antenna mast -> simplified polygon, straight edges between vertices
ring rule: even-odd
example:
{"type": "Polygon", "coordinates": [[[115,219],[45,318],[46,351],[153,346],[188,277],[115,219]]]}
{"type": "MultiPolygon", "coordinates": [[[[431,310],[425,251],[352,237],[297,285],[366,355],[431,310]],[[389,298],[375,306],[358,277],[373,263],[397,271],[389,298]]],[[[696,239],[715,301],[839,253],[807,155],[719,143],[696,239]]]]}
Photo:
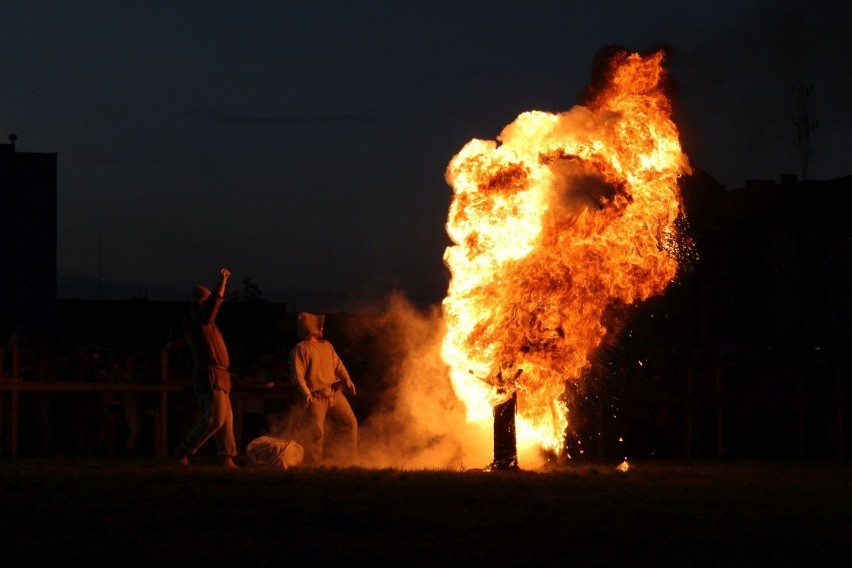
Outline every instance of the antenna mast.
{"type": "Polygon", "coordinates": [[[808,99],[813,89],[812,85],[805,86],[802,84],[793,87],[793,91],[797,104],[797,113],[798,117],[793,121],[796,128],[796,139],[793,143],[799,147],[799,162],[802,179],[803,181],[808,179],[809,158],[811,154],[810,143],[810,133],[819,126],[818,120],[811,124],[808,109],[808,99]]]}

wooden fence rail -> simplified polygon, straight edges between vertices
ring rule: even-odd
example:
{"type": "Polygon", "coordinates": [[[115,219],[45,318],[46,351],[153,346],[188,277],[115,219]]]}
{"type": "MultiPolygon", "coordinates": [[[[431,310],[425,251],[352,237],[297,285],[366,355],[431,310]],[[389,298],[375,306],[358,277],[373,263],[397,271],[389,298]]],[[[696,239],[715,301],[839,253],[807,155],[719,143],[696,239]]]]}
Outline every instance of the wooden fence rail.
{"type": "MultiPolygon", "coordinates": [[[[767,392],[740,392],[726,389],[726,368],[717,367],[710,369],[684,369],[685,394],[655,393],[621,395],[618,402],[622,409],[629,409],[635,405],[657,407],[663,405],[676,410],[681,418],[670,428],[677,433],[675,443],[679,449],[671,457],[693,458],[709,457],[721,460],[733,454],[729,449],[732,435],[736,435],[740,449],[737,457],[749,457],[751,438],[750,413],[780,411],[793,414],[788,433],[775,433],[779,436],[792,436],[792,457],[803,459],[808,457],[808,448],[823,442],[827,450],[822,453],[841,461],[845,459],[847,440],[845,418],[850,402],[844,399],[843,389],[844,375],[840,368],[832,372],[832,393],[812,394],[805,391],[806,372],[795,374],[795,386],[785,393],[767,392]],[[808,433],[808,418],[815,410],[823,421],[831,424],[830,433],[822,434],[830,439],[818,440],[808,433]],[[696,426],[707,422],[708,415],[716,425],[711,434],[696,432],[696,426]],[[702,392],[698,394],[697,377],[704,379],[702,392]],[[703,451],[696,448],[696,441],[704,442],[703,451]],[[707,446],[712,441],[713,448],[708,451],[707,446]]],[[[159,384],[54,382],[24,381],[19,378],[17,349],[11,351],[11,375],[6,375],[5,351],[0,346],[0,435],[3,427],[3,393],[11,393],[10,416],[11,455],[17,454],[19,392],[28,391],[67,392],[117,391],[160,392],[160,402],[155,435],[155,453],[161,456],[168,455],[168,395],[182,390],[185,386],[168,381],[168,348],[160,351],[160,380],[159,384]]],[[[613,457],[617,451],[607,445],[623,426],[615,423],[606,409],[610,408],[605,396],[599,396],[592,416],[593,428],[597,433],[596,453],[599,458],[613,457]]],[[[255,390],[252,396],[266,396],[255,390]]],[[[778,419],[786,425],[785,417],[778,419]]]]}
{"type": "Polygon", "coordinates": [[[784,425],[784,432],[770,432],[781,443],[792,445],[789,458],[806,459],[816,445],[822,444],[824,457],[841,461],[845,459],[848,436],[844,420],[850,403],[843,395],[844,374],[839,368],[831,372],[831,391],[820,394],[809,393],[805,387],[808,372],[794,374],[792,387],[786,392],[743,392],[731,390],[727,383],[736,382],[726,376],[726,369],[721,366],[700,371],[712,378],[710,392],[696,393],[696,368],[685,369],[686,394],[654,393],[621,395],[616,403],[599,394],[595,408],[594,429],[598,434],[596,451],[599,458],[613,457],[612,437],[630,429],[623,424],[630,419],[622,419],[620,424],[607,410],[617,405],[626,414],[634,408],[659,408],[665,406],[678,416],[670,427],[678,434],[673,443],[679,449],[673,457],[693,458],[709,457],[721,460],[734,454],[747,459],[757,452],[752,447],[756,416],[774,415],[775,422],[784,425]],[[809,432],[809,423],[831,424],[821,435],[809,432]],[[705,417],[709,417],[711,431],[698,434],[695,429],[698,423],[709,423],[705,417]],[[695,447],[699,438],[706,443],[703,452],[695,447]],[[708,451],[709,441],[713,447],[708,451]]]}
{"type": "Polygon", "coordinates": [[[168,394],[184,390],[182,385],[168,382],[168,356],[167,349],[163,348],[160,353],[160,382],[156,384],[109,382],[83,382],[22,380],[20,376],[18,350],[16,346],[11,349],[11,373],[6,375],[5,350],[0,347],[0,441],[2,441],[3,419],[3,405],[2,395],[6,393],[10,394],[9,444],[10,456],[17,456],[18,450],[20,403],[19,396],[21,392],[150,392],[160,393],[159,408],[156,421],[154,447],[155,455],[163,457],[169,455],[168,440],[168,394]]]}

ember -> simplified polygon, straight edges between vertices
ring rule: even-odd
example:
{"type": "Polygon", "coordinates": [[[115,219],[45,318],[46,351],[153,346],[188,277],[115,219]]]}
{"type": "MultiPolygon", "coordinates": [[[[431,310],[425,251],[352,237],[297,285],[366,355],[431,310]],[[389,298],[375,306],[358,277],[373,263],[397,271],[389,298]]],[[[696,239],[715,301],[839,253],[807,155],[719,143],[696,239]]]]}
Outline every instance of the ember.
{"type": "Polygon", "coordinates": [[[608,60],[605,79],[594,86],[590,102],[557,115],[538,111],[524,112],[493,141],[471,139],[451,161],[445,176],[454,192],[446,227],[453,244],[443,256],[452,276],[443,306],[446,331],[441,348],[455,393],[464,402],[468,421],[482,424],[495,420],[495,466],[512,459],[516,435],[518,451],[533,455],[563,450],[568,422],[565,386],[578,379],[608,331],[602,321],[606,308],[618,304],[627,306],[662,292],[677,274],[677,218],[683,214],[677,179],[691,169],[680,145],[665,90],[664,51],[646,57],[618,50],[608,60]],[[512,441],[500,441],[499,432],[511,432],[512,441]]]}

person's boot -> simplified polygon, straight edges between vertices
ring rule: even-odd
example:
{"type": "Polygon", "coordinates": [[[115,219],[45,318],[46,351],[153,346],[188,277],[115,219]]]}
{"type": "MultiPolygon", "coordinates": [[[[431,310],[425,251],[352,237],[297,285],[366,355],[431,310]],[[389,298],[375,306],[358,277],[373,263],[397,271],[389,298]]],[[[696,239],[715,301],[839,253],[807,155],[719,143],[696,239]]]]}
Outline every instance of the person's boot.
{"type": "Polygon", "coordinates": [[[190,466],[189,457],[190,453],[182,443],[177,449],[175,453],[178,457],[178,464],[184,467],[190,466]]]}

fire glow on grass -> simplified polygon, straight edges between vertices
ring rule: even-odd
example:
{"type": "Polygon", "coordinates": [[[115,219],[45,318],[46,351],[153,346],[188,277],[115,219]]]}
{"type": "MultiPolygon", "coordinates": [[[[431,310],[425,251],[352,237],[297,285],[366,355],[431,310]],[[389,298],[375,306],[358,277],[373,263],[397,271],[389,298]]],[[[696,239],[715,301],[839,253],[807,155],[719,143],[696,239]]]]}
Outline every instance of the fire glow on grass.
{"type": "Polygon", "coordinates": [[[613,304],[629,305],[664,291],[677,274],[678,238],[676,221],[683,212],[677,179],[691,168],[682,151],[665,89],[664,51],[646,57],[618,50],[609,57],[604,80],[591,88],[590,102],[557,115],[539,111],[522,112],[494,141],[471,139],[451,161],[445,176],[454,193],[446,227],[452,242],[443,256],[452,276],[443,306],[446,331],[441,348],[456,395],[464,402],[468,421],[490,425],[494,407],[517,394],[516,435],[519,452],[536,448],[557,453],[562,450],[568,421],[565,386],[578,379],[608,331],[602,321],[606,309],[613,304]]]}

